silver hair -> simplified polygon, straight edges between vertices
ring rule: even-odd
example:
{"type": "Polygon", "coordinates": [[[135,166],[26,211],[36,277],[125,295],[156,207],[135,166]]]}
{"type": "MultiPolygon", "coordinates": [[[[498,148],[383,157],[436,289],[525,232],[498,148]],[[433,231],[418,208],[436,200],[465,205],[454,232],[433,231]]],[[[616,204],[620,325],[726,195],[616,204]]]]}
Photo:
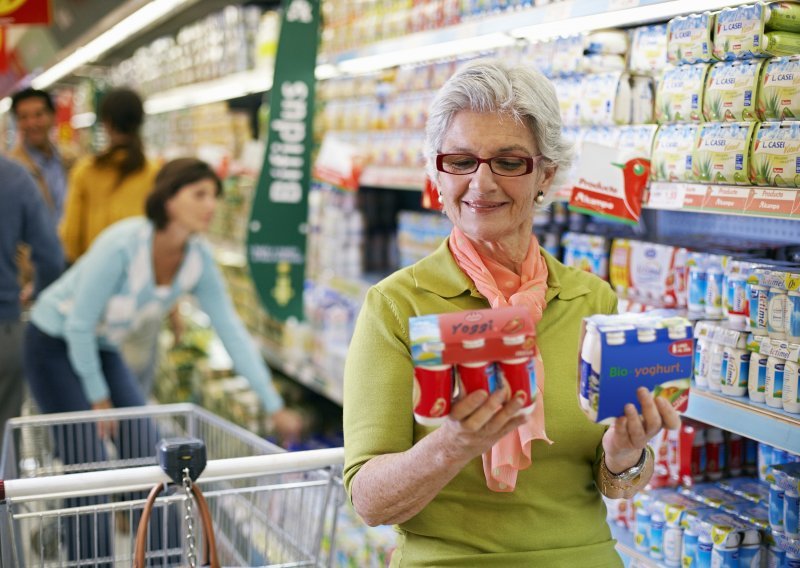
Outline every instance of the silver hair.
{"type": "Polygon", "coordinates": [[[439,173],[436,169],[435,160],[455,114],[463,110],[475,112],[499,112],[524,123],[531,131],[540,152],[557,171],[551,187],[561,186],[570,168],[573,154],[572,144],[562,136],[562,125],[556,93],[552,83],[543,75],[532,68],[519,65],[510,65],[496,59],[478,59],[469,62],[458,69],[438,92],[431,105],[426,126],[425,143],[426,170],[431,180],[436,184],[439,173]]]}

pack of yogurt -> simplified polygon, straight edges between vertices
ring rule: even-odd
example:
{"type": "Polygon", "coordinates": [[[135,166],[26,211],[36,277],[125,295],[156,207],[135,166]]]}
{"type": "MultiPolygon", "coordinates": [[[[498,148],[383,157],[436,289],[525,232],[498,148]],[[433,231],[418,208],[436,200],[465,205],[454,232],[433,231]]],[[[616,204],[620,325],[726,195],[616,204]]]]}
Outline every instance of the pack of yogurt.
{"type": "Polygon", "coordinates": [[[708,62],[714,61],[712,36],[714,17],[709,11],[702,13],[676,17],[669,21],[667,27],[667,60],[672,64],[708,62]]]}
{"type": "Polygon", "coordinates": [[[768,122],[759,124],[754,134],[750,160],[750,176],[754,184],[761,186],[782,187],[800,187],[800,122],[768,122]]]}
{"type": "Polygon", "coordinates": [[[740,61],[728,62],[719,62],[712,65],[708,73],[703,100],[703,108],[705,119],[709,121],[729,122],[742,121],[757,121],[756,103],[761,71],[765,61],[761,59],[740,61]]]}
{"type": "Polygon", "coordinates": [[[757,3],[728,8],[724,8],[716,14],[716,22],[713,49],[713,54],[715,58],[723,61],[763,56],[765,45],[765,19],[768,11],[765,4],[757,3]]]}
{"type": "Polygon", "coordinates": [[[597,315],[584,318],[579,359],[580,376],[578,390],[580,405],[587,417],[594,422],[609,423],[615,418],[624,415],[625,404],[632,403],[641,411],[636,394],[638,388],[645,387],[657,397],[664,397],[679,411],[687,408],[693,358],[693,335],[691,322],[669,310],[656,310],[651,312],[613,315],[597,315]]]}
{"type": "Polygon", "coordinates": [[[757,98],[757,108],[759,119],[763,121],[783,121],[800,119],[800,56],[774,58],[767,60],[762,72],[761,85],[757,98]]]}
{"type": "Polygon", "coordinates": [[[673,123],[698,122],[703,121],[703,96],[706,77],[710,66],[706,64],[697,64],[695,65],[684,65],[668,68],[664,71],[657,89],[655,103],[655,117],[658,124],[673,123]]]}
{"type": "Polygon", "coordinates": [[[749,122],[735,122],[733,123],[704,123],[699,129],[692,158],[694,180],[703,183],[742,185],[750,185],[749,170],[749,161],[751,141],[755,123],[749,122]]]}
{"type": "Polygon", "coordinates": [[[630,51],[629,68],[633,74],[657,75],[667,64],[667,24],[634,27],[632,38],[632,46],[630,51]]]}
{"type": "Polygon", "coordinates": [[[699,125],[695,124],[664,124],[659,127],[654,139],[651,160],[651,178],[655,181],[663,181],[680,182],[692,180],[692,155],[699,125]]]}

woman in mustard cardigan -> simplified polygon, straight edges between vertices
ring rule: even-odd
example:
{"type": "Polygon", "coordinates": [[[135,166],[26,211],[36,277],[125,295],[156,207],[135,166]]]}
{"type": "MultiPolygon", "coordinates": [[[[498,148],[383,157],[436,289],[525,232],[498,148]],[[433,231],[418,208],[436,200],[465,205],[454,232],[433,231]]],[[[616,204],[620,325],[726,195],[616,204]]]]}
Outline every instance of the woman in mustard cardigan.
{"type": "Polygon", "coordinates": [[[673,408],[644,389],[639,395],[641,416],[631,404],[610,428],[588,421],[578,406],[577,385],[580,324],[585,315],[616,312],[617,299],[608,284],[594,276],[563,265],[541,249],[532,234],[533,217],[559,173],[568,171],[571,150],[562,137],[558,103],[551,83],[528,67],[510,67],[498,61],[477,60],[464,66],[441,89],[431,106],[426,132],[427,172],[439,190],[445,213],[455,226],[447,240],[432,255],[392,275],[368,290],[346,361],[344,393],[345,484],[356,511],[369,525],[397,524],[399,535],[391,566],[594,567],[622,566],[607,524],[601,492],[610,497],[628,496],[646,484],[653,471],[653,455],[646,442],[664,427],[678,428],[680,419],[673,408]],[[416,424],[412,415],[413,364],[410,354],[408,317],[505,306],[526,306],[536,323],[538,399],[530,416],[516,417],[522,403],[504,390],[474,392],[454,402],[448,420],[436,429],[416,424]]]}

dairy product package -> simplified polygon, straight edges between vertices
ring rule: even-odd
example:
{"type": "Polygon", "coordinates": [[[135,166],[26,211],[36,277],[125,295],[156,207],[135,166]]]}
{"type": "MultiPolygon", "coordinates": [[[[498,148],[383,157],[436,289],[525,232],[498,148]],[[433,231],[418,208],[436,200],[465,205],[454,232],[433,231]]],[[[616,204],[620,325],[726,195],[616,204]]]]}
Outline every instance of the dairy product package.
{"type": "Polygon", "coordinates": [[[759,118],[764,121],[773,121],[796,120],[800,119],[800,56],[774,58],[767,60],[762,73],[761,86],[759,90],[757,108],[759,118]]]}
{"type": "Polygon", "coordinates": [[[667,61],[672,64],[708,62],[714,61],[712,36],[714,21],[714,17],[710,12],[676,17],[667,23],[667,61]]]}
{"type": "Polygon", "coordinates": [[[766,29],[795,32],[800,32],[800,6],[795,2],[772,2],[767,5],[765,20],[766,29]]]}
{"type": "Polygon", "coordinates": [[[580,106],[580,123],[584,125],[601,125],[630,124],[632,111],[630,79],[627,74],[620,72],[586,74],[582,80],[582,100],[580,106]]]}
{"type": "Polygon", "coordinates": [[[621,159],[625,160],[637,157],[650,155],[652,150],[653,142],[658,125],[650,124],[638,124],[636,125],[622,126],[618,127],[619,133],[619,138],[617,144],[621,151],[621,159]]]}
{"type": "Polygon", "coordinates": [[[706,64],[698,64],[696,65],[683,65],[666,69],[658,85],[656,93],[655,114],[656,120],[659,124],[672,123],[699,122],[703,120],[703,95],[706,77],[710,66],[706,64]]]}
{"type": "Polygon", "coordinates": [[[731,122],[740,121],[756,121],[756,117],[757,90],[760,82],[761,70],[764,64],[763,59],[729,62],[719,62],[712,65],[708,73],[703,98],[703,108],[705,119],[709,121],[731,122]]]}
{"type": "Polygon", "coordinates": [[[554,74],[557,73],[565,74],[577,72],[580,67],[584,52],[584,38],[580,35],[564,37],[557,38],[554,43],[552,63],[551,68],[554,74]]]}
{"type": "Polygon", "coordinates": [[[595,53],[587,53],[581,60],[579,71],[589,73],[599,73],[623,71],[626,69],[626,61],[624,56],[615,54],[595,53]]]}
{"type": "Polygon", "coordinates": [[[627,32],[623,30],[613,29],[597,30],[586,35],[584,41],[584,50],[588,53],[625,55],[628,51],[629,41],[629,37],[627,32]]]}
{"type": "Polygon", "coordinates": [[[796,122],[780,123],[763,123],[758,126],[754,135],[750,160],[750,176],[753,183],[760,186],[789,187],[800,187],[800,123],[796,122]]]}
{"type": "Polygon", "coordinates": [[[666,310],[639,314],[623,314],[614,316],[598,315],[584,318],[579,359],[582,370],[578,390],[582,409],[588,418],[594,422],[609,423],[616,417],[624,415],[624,406],[628,403],[633,404],[641,411],[636,394],[637,389],[643,386],[652,391],[654,396],[666,398],[677,410],[684,410],[688,402],[693,355],[692,327],[689,321],[666,310]]]}
{"type": "Polygon", "coordinates": [[[648,76],[635,76],[631,78],[631,124],[648,124],[654,122],[655,100],[655,88],[653,78],[648,76]]]}
{"type": "Polygon", "coordinates": [[[716,14],[713,54],[719,60],[730,60],[761,56],[764,52],[766,43],[764,25],[767,10],[766,5],[758,3],[729,8],[724,8],[716,14]]]}
{"type": "Polygon", "coordinates": [[[672,181],[677,182],[693,180],[692,167],[692,154],[699,126],[698,124],[666,124],[659,127],[655,135],[651,160],[652,167],[651,178],[656,181],[672,181]]]}
{"type": "Polygon", "coordinates": [[[692,157],[692,176],[695,181],[707,183],[741,185],[750,185],[749,172],[749,160],[751,140],[755,123],[741,123],[704,123],[699,128],[696,142],[692,157]]]}
{"type": "Polygon", "coordinates": [[[764,52],[774,56],[788,56],[800,54],[800,33],[781,31],[767,32],[764,36],[764,52]]]}
{"type": "Polygon", "coordinates": [[[632,74],[640,74],[652,76],[658,75],[667,64],[667,24],[644,26],[633,28],[632,39],[632,45],[629,57],[629,69],[632,74]]]}
{"type": "Polygon", "coordinates": [[[581,114],[581,107],[583,100],[582,75],[570,75],[552,79],[552,83],[555,89],[557,95],[562,123],[565,126],[576,126],[580,124],[581,114]]]}
{"type": "Polygon", "coordinates": [[[723,479],[718,484],[726,490],[746,499],[754,503],[766,503],[769,496],[769,485],[758,480],[748,477],[740,477],[736,478],[723,479]]]}
{"type": "Polygon", "coordinates": [[[523,50],[522,60],[526,63],[537,69],[547,76],[553,75],[553,69],[552,65],[555,54],[555,40],[532,42],[526,45],[523,50]]]}

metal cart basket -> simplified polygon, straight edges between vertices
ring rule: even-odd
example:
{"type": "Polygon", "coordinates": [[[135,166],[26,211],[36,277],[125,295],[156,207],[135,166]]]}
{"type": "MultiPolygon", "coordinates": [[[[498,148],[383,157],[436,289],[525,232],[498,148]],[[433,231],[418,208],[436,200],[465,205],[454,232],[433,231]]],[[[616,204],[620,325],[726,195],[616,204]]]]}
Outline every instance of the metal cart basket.
{"type": "MultiPolygon", "coordinates": [[[[44,415],[13,419],[7,423],[0,459],[0,568],[91,566],[132,566],[137,524],[150,487],[170,480],[156,463],[155,444],[161,438],[186,436],[205,441],[208,463],[198,481],[210,509],[220,562],[224,566],[329,566],[333,551],[337,509],[342,502],[341,475],[343,448],[289,453],[249,432],[189,403],[96,411],[44,415]],[[100,429],[113,432],[109,438],[97,436],[100,429]]],[[[186,536],[188,526],[200,526],[197,520],[184,517],[183,491],[175,491],[158,499],[149,525],[148,566],[186,565],[187,541],[196,539],[199,551],[203,549],[202,534],[186,536]]]]}

